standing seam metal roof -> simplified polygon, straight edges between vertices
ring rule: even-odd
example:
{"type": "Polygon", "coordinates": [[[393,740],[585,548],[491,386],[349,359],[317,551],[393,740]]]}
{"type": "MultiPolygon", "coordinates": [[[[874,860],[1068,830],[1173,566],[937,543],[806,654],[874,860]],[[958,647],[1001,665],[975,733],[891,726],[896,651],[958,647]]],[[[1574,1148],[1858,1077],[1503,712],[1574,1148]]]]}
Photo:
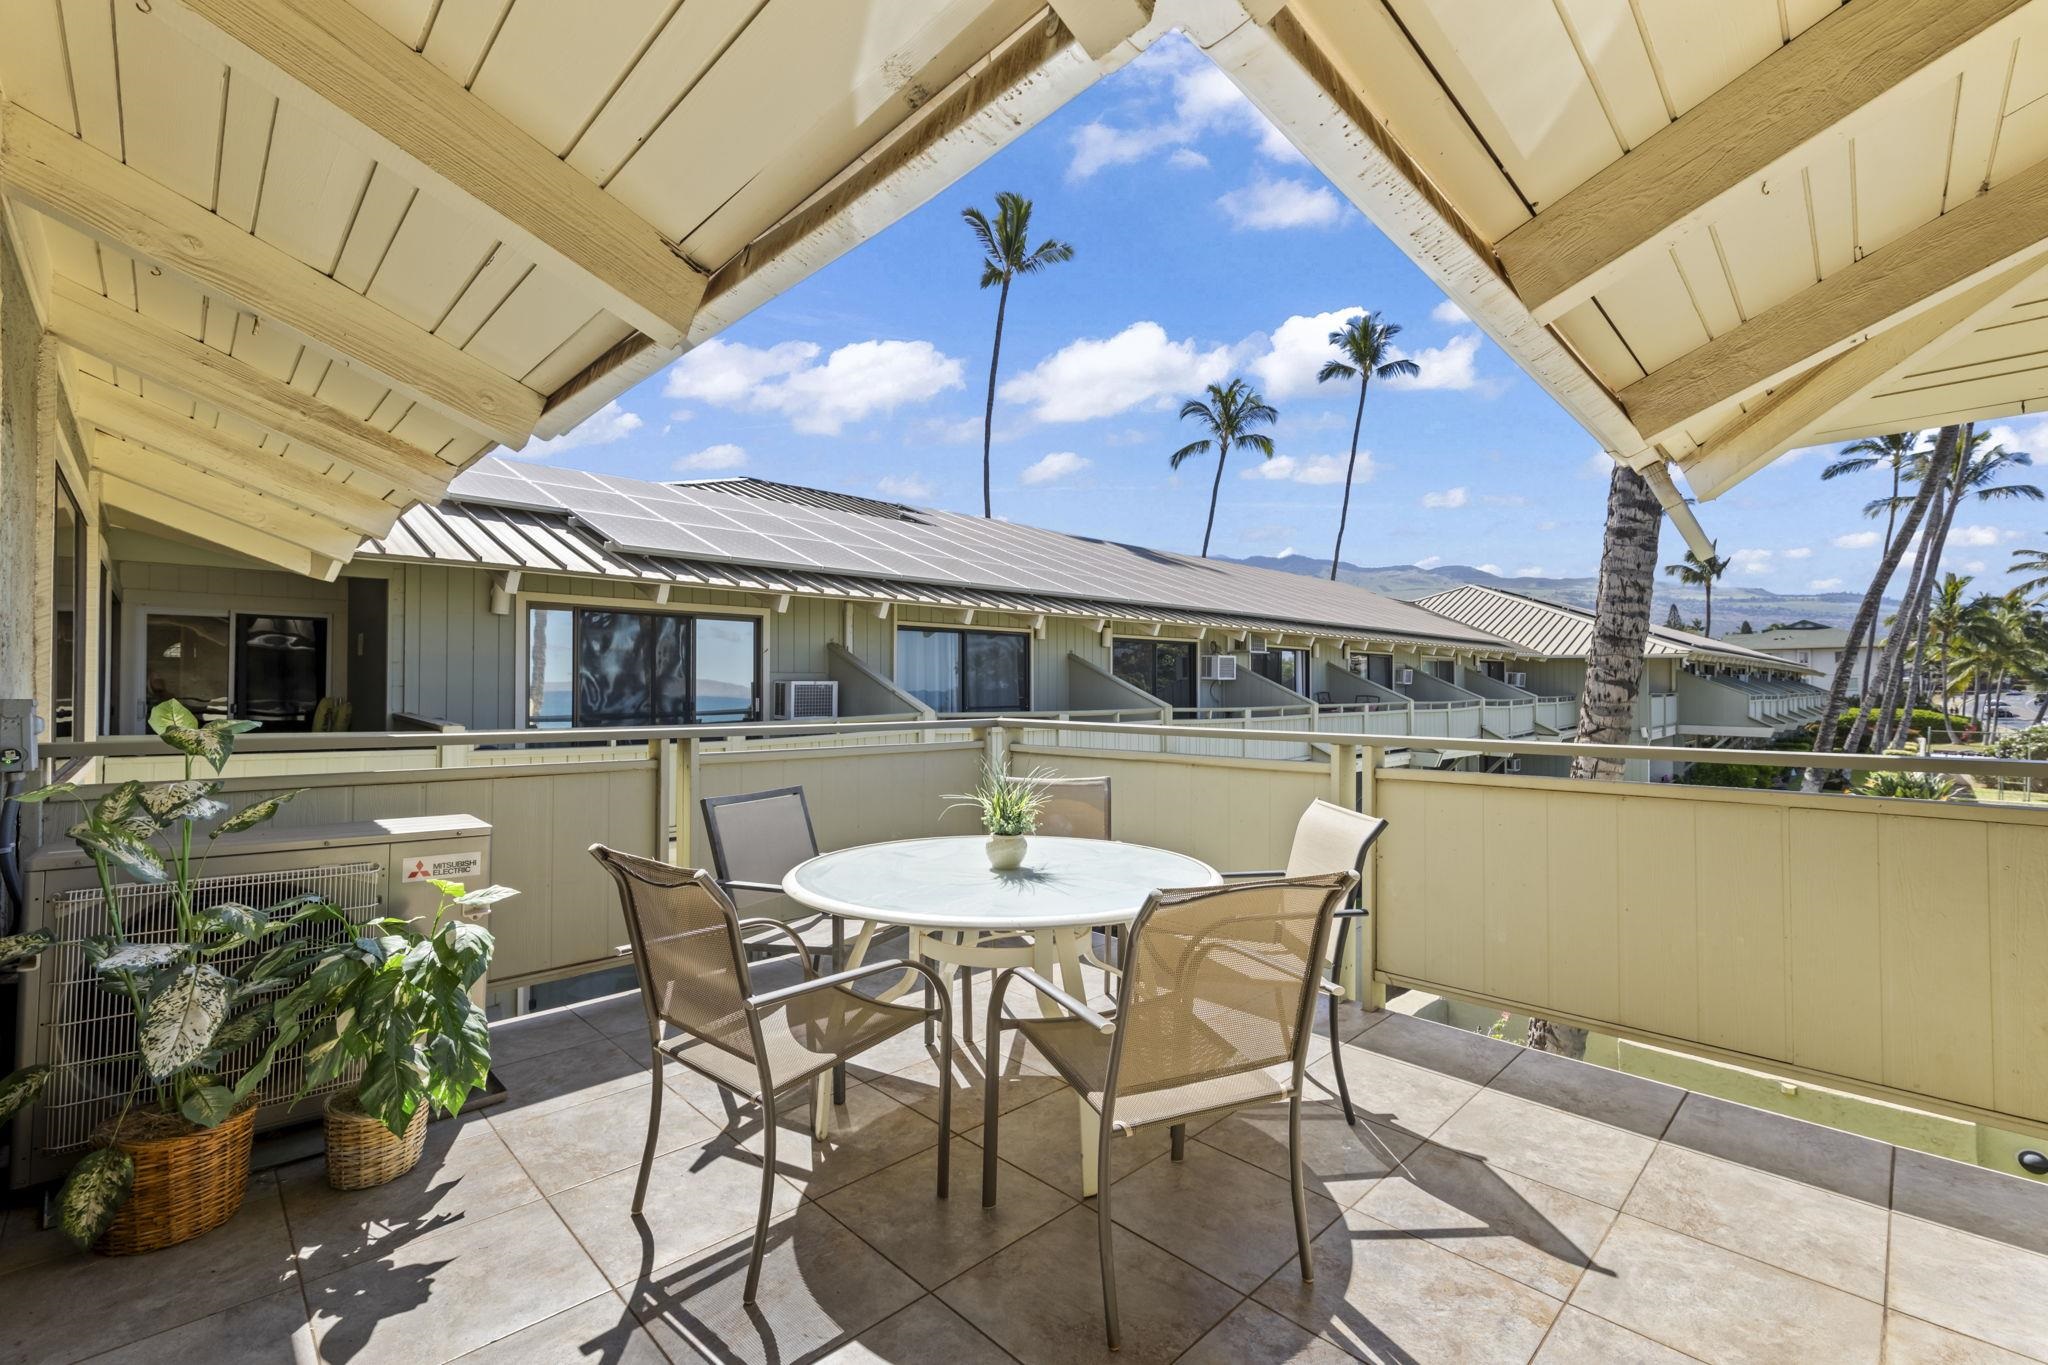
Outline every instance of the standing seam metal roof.
{"type": "MultiPolygon", "coordinates": [[[[1591,647],[1594,621],[1593,613],[1480,584],[1466,584],[1418,600],[1419,606],[1500,636],[1546,657],[1583,658],[1591,647]]],[[[1652,624],[1645,642],[1645,658],[1673,658],[1724,665],[1762,667],[1785,671],[1812,671],[1783,659],[1694,633],[1652,624]]]]}

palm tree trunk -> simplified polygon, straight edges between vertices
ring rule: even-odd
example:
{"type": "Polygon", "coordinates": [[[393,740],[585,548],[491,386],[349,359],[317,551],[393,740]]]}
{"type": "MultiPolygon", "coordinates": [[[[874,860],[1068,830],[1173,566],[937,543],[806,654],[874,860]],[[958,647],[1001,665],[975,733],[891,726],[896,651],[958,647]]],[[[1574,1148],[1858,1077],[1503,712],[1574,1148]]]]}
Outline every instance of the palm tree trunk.
{"type": "MultiPolygon", "coordinates": [[[[1865,645],[1862,666],[1862,676],[1858,700],[1868,706],[1871,683],[1872,661],[1876,652],[1877,619],[1873,616],[1865,645]]],[[[1887,523],[1883,545],[1885,554],[1889,552],[1897,519],[1897,504],[1901,471],[1899,460],[1895,454],[1891,466],[1892,491],[1887,506],[1887,523]]]]}
{"type": "Polygon", "coordinates": [[[1361,370],[1360,393],[1356,412],[1340,512],[1340,519],[1330,572],[1331,581],[1336,581],[1348,516],[1348,510],[1360,434],[1362,427],[1362,416],[1370,374],[1361,370]]]}
{"type": "Polygon", "coordinates": [[[1950,628],[1944,624],[1940,637],[1940,665],[1943,688],[1940,708],[1948,741],[1952,744],[1956,743],[1958,738],[1953,725],[1953,716],[1949,705],[1950,669],[1950,628]]]}
{"type": "Polygon", "coordinates": [[[984,500],[984,518],[992,518],[991,462],[993,407],[1010,279],[1006,276],[1001,284],[989,375],[985,408],[982,477],[984,500]]]}
{"type": "MultiPolygon", "coordinates": [[[[1594,631],[1589,651],[1576,738],[1581,743],[1625,744],[1634,734],[1636,702],[1641,680],[1644,644],[1648,630],[1661,512],[1654,492],[1640,474],[1618,462],[1611,477],[1598,583],[1594,631]]],[[[1573,778],[1618,781],[1625,765],[1614,758],[1583,756],[1574,759],[1573,778]]]]}
{"type": "Polygon", "coordinates": [[[1704,582],[1705,602],[1704,633],[1711,638],[1713,633],[1712,628],[1712,601],[1714,576],[1710,568],[1704,582]]]}
{"type": "Polygon", "coordinates": [[[1229,447],[1228,439],[1218,439],[1218,460],[1212,486],[1212,493],[1202,546],[1201,557],[1207,559],[1218,502],[1220,495],[1220,485],[1229,447]]]}
{"type": "Polygon", "coordinates": [[[1907,674],[1907,645],[1916,638],[1919,615],[1931,577],[1931,561],[1937,529],[1941,523],[1947,490],[1944,479],[1935,491],[1927,519],[1927,530],[1921,535],[1913,570],[1900,609],[1895,615],[1891,635],[1900,642],[1896,651],[1888,643],[1882,705],[1876,718],[1872,749],[1878,751],[1892,747],[1910,716],[1911,700],[1916,680],[1907,674]]]}

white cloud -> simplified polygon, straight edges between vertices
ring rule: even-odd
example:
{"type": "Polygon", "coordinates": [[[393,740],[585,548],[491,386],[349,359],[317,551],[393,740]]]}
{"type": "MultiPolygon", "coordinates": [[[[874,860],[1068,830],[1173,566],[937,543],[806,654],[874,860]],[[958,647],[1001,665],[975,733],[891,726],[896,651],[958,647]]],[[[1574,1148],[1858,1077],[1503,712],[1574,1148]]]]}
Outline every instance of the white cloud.
{"type": "Polygon", "coordinates": [[[847,423],[928,400],[944,390],[962,387],[962,364],[925,341],[873,340],[841,346],[815,364],[821,348],[811,342],[786,342],[762,349],[714,338],[686,353],[671,369],[663,390],[668,397],[756,411],[781,412],[798,432],[833,436],[847,423]]]}
{"type": "Polygon", "coordinates": [[[1444,562],[1441,555],[1431,555],[1416,561],[1414,567],[1425,570],[1434,568],[1444,562]]]}
{"type": "Polygon", "coordinates": [[[1840,577],[1816,578],[1810,582],[1809,587],[1810,591],[1825,592],[1839,590],[1843,586],[1843,581],[1840,577]]]}
{"type": "Polygon", "coordinates": [[[1047,422],[1085,421],[1114,415],[1141,405],[1196,394],[1208,383],[1222,381],[1232,368],[1233,354],[1228,346],[1201,351],[1191,339],[1173,342],[1156,322],[1142,321],[1107,339],[1083,338],[1068,344],[1024,374],[1005,382],[998,391],[1008,401],[1032,405],[1032,416],[1047,422]]]}
{"type": "Polygon", "coordinates": [[[678,458],[674,463],[674,470],[679,473],[691,471],[718,470],[730,470],[744,467],[748,459],[746,451],[739,445],[728,443],[720,443],[678,458]]]}
{"type": "Polygon", "coordinates": [[[1952,528],[1949,538],[1950,543],[1962,547],[1982,548],[1997,545],[2002,537],[1998,528],[1985,525],[1970,525],[1952,528]]]}
{"type": "MultiPolygon", "coordinates": [[[[1308,485],[1342,485],[1349,456],[1319,455],[1304,458],[1277,454],[1272,458],[1245,467],[1240,473],[1241,478],[1291,482],[1308,485]]],[[[1353,485],[1369,482],[1377,472],[1370,451],[1360,449],[1352,477],[1353,485]]]]}
{"type": "Polygon", "coordinates": [[[645,425],[640,415],[624,409],[614,399],[564,435],[544,440],[529,440],[523,449],[516,451],[501,447],[497,453],[508,458],[532,461],[543,461],[566,451],[584,447],[609,444],[625,438],[645,425]]]}
{"type": "Polygon", "coordinates": [[[1802,546],[1785,549],[1781,552],[1783,558],[1793,560],[1802,560],[1810,557],[1813,552],[1811,547],[1802,546]]]}
{"type": "Polygon", "coordinates": [[[1774,552],[1768,549],[1737,549],[1727,556],[1730,574],[1745,577],[1758,577],[1770,575],[1775,569],[1774,552]]]}
{"type": "Polygon", "coordinates": [[[1433,308],[1430,315],[1433,320],[1446,325],[1458,325],[1470,322],[1469,315],[1458,305],[1451,300],[1445,299],[1433,308]]]}
{"type": "Polygon", "coordinates": [[[1303,181],[1259,176],[1248,184],[1219,196],[1218,203],[1236,228],[1255,230],[1273,230],[1303,227],[1329,227],[1341,220],[1342,206],[1333,192],[1325,186],[1315,186],[1303,181]]]}
{"type": "Polygon", "coordinates": [[[1425,493],[1421,499],[1421,505],[1426,508],[1437,509],[1454,509],[1466,506],[1469,499],[1468,490],[1464,487],[1460,486],[1444,490],[1425,493]]]}
{"type": "Polygon", "coordinates": [[[1040,485],[1052,483],[1090,468],[1091,461],[1073,452],[1055,452],[1046,455],[1026,468],[1019,478],[1024,485],[1040,485]]]}
{"type": "Polygon", "coordinates": [[[913,502],[919,502],[930,498],[936,489],[929,482],[917,475],[885,476],[877,481],[877,490],[887,497],[897,498],[913,502]]]}
{"type": "Polygon", "coordinates": [[[1219,68],[1188,41],[1175,35],[1156,43],[1124,69],[1127,75],[1163,88],[1172,101],[1171,111],[1149,121],[1120,127],[1096,120],[1076,130],[1069,140],[1073,152],[1066,174],[1070,181],[1084,180],[1104,169],[1133,163],[1170,148],[1177,150],[1170,163],[1184,168],[1193,164],[1177,156],[1182,150],[1200,158],[1190,145],[1210,132],[1253,137],[1259,155],[1284,163],[1301,163],[1305,159],[1219,68]]]}
{"type": "Polygon", "coordinates": [[[1335,354],[1328,337],[1367,310],[1354,306],[1311,315],[1291,315],[1267,337],[1268,350],[1249,362],[1249,368],[1259,381],[1261,392],[1269,399],[1287,398],[1317,388],[1316,373],[1335,354]]]}
{"type": "Polygon", "coordinates": [[[1421,372],[1414,377],[1397,376],[1384,381],[1389,388],[1413,390],[1437,389],[1464,390],[1473,388],[1477,382],[1473,361],[1482,340],[1477,333],[1465,333],[1453,337],[1439,347],[1428,347],[1412,353],[1394,347],[1395,355],[1415,361],[1421,372]]]}
{"type": "Polygon", "coordinates": [[[1192,148],[1182,147],[1173,151],[1167,159],[1167,164],[1174,169],[1189,170],[1207,169],[1211,165],[1208,157],[1192,148]]]}
{"type": "Polygon", "coordinates": [[[1479,571],[1499,577],[1505,577],[1503,571],[1499,565],[1490,563],[1483,563],[1475,566],[1479,571]]]}
{"type": "Polygon", "coordinates": [[[1608,479],[1615,465],[1613,458],[1604,451],[1596,451],[1582,462],[1579,468],[1579,477],[1608,479]]]}
{"type": "Polygon", "coordinates": [[[1875,531],[1864,531],[1839,535],[1833,538],[1832,543],[1835,548],[1844,549],[1866,549],[1879,545],[1881,538],[1880,533],[1875,531]]]}

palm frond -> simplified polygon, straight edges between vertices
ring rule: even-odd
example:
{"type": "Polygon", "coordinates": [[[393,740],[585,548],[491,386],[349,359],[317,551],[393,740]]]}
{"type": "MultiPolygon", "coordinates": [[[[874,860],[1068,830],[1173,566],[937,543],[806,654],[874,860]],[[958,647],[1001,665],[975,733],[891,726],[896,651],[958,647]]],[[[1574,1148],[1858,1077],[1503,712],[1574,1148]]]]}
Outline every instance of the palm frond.
{"type": "Polygon", "coordinates": [[[1177,470],[1183,462],[1194,456],[1206,453],[1211,449],[1212,444],[1210,440],[1204,439],[1189,443],[1170,455],[1170,468],[1177,470]]]}
{"type": "Polygon", "coordinates": [[[1823,481],[1827,481],[1851,474],[1863,472],[1880,464],[1880,458],[1872,456],[1837,460],[1824,468],[1820,476],[1823,481]]]}
{"type": "Polygon", "coordinates": [[[1318,372],[1317,379],[1319,383],[1334,380],[1350,380],[1358,377],[1359,371],[1355,367],[1340,360],[1330,360],[1325,363],[1318,372]]]}
{"type": "Polygon", "coordinates": [[[1274,442],[1270,436],[1260,433],[1248,433],[1239,436],[1237,445],[1260,452],[1264,458],[1271,459],[1274,454],[1274,442]]]}
{"type": "MultiPolygon", "coordinates": [[[[1217,416],[1207,403],[1200,400],[1191,399],[1183,403],[1178,415],[1180,420],[1194,419],[1204,421],[1213,431],[1219,424],[1217,416]]],[[[1211,385],[1211,391],[1215,391],[1215,386],[1211,385]]]]}
{"type": "Polygon", "coordinates": [[[1388,379],[1398,376],[1413,378],[1420,376],[1420,366],[1413,361],[1403,358],[1388,361],[1380,365],[1374,372],[1377,378],[1388,379]]]}

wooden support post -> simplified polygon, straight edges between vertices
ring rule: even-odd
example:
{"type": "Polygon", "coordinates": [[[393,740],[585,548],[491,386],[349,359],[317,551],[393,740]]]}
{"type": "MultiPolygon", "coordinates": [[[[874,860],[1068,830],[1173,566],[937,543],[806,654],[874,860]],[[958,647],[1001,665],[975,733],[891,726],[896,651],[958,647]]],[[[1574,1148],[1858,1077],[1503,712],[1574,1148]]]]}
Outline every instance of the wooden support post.
{"type": "MultiPolygon", "coordinates": [[[[1381,1009],[1386,1004],[1386,987],[1376,976],[1376,944],[1380,887],[1378,875],[1380,856],[1376,843],[1368,852],[1361,874],[1361,903],[1369,912],[1352,938],[1356,953],[1352,963],[1343,964],[1343,969],[1353,974],[1346,984],[1348,994],[1366,1009],[1381,1009]]],[[[1364,763],[1361,770],[1358,808],[1368,814],[1376,813],[1378,799],[1376,773],[1384,758],[1384,749],[1369,745],[1364,752],[1364,763]]]]}
{"type": "Polygon", "coordinates": [[[984,736],[986,763],[993,771],[1008,772],[1008,746],[1006,729],[1001,726],[988,726],[984,736]]]}
{"type": "Polygon", "coordinates": [[[654,826],[651,846],[659,857],[669,861],[671,834],[675,827],[676,803],[676,771],[672,740],[657,739],[648,741],[648,755],[655,765],[656,799],[654,806],[654,826]]]}
{"type": "Polygon", "coordinates": [[[699,782],[698,743],[693,737],[675,741],[671,800],[674,812],[674,840],[672,861],[683,866],[693,865],[693,814],[699,782]]]}

